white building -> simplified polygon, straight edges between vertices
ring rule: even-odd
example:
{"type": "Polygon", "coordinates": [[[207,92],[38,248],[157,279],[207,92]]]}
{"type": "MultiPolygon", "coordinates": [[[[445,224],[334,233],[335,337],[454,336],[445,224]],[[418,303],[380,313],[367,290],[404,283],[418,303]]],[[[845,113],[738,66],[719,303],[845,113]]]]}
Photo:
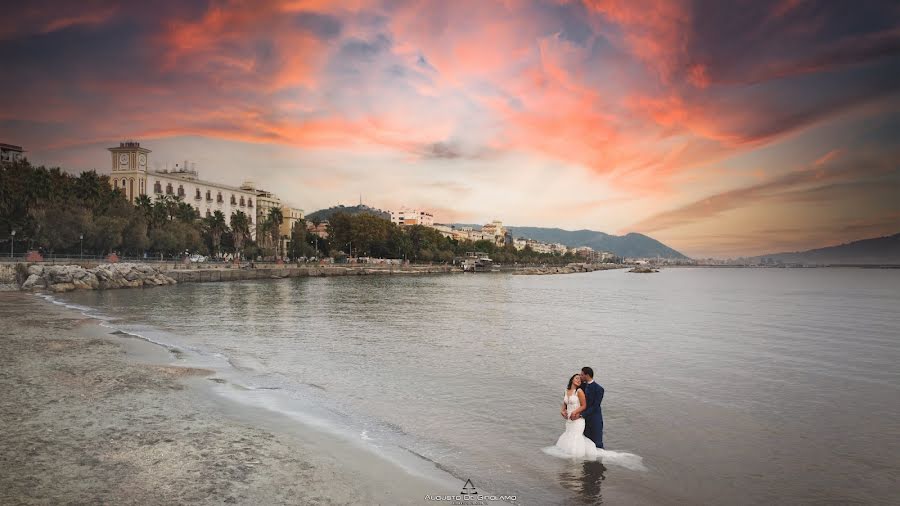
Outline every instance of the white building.
{"type": "Polygon", "coordinates": [[[233,212],[242,211],[247,215],[251,224],[251,232],[255,238],[255,225],[258,219],[256,209],[257,192],[253,189],[234,187],[218,183],[200,180],[196,171],[177,165],[174,171],[148,169],[150,149],[142,148],[138,142],[121,142],[118,147],[108,148],[112,156],[112,172],[110,176],[111,185],[121,190],[130,201],[134,203],[139,195],[148,195],[153,201],[158,196],[170,195],[179,197],[198,211],[201,217],[209,217],[216,211],[222,211],[228,223],[233,212]]]}
{"type": "Polygon", "coordinates": [[[24,157],[24,149],[20,146],[4,143],[0,143],[0,162],[14,162],[22,160],[24,157]]]}
{"type": "Polygon", "coordinates": [[[434,227],[434,219],[433,214],[423,210],[402,208],[400,211],[390,211],[391,218],[391,222],[397,225],[402,226],[421,225],[423,226],[434,227]]]}

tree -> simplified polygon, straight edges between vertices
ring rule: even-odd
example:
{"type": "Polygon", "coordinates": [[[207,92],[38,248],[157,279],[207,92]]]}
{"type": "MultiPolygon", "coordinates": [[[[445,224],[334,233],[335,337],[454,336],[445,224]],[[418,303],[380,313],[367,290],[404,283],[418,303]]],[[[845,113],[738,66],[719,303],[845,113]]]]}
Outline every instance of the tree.
{"type": "Polygon", "coordinates": [[[274,252],[276,259],[279,257],[281,242],[281,236],[280,229],[284,219],[282,211],[280,208],[274,207],[269,209],[268,217],[269,231],[273,242],[274,252]]]}
{"type": "Polygon", "coordinates": [[[149,222],[151,216],[153,205],[152,201],[149,196],[145,195],[139,195],[135,200],[135,205],[141,212],[149,222]]]}
{"type": "Polygon", "coordinates": [[[85,233],[91,225],[91,219],[89,213],[83,208],[73,205],[57,205],[46,207],[38,207],[30,210],[30,216],[34,221],[34,238],[38,244],[53,252],[63,252],[67,250],[74,250],[76,246],[80,244],[79,236],[85,233]]]}
{"type": "Polygon", "coordinates": [[[303,220],[298,220],[293,223],[291,231],[291,240],[288,255],[293,258],[318,256],[317,252],[311,243],[308,231],[303,220]]]}
{"type": "MultiPolygon", "coordinates": [[[[182,201],[182,197],[172,197],[176,201],[173,218],[185,223],[193,223],[199,219],[199,212],[194,207],[187,203],[182,201]]],[[[224,224],[224,215],[222,215],[222,221],[224,224]]],[[[216,211],[216,213],[223,214],[219,211],[216,211]]]]}
{"type": "Polygon", "coordinates": [[[250,239],[251,233],[250,234],[249,220],[246,214],[239,210],[233,213],[230,219],[230,222],[235,250],[236,257],[241,259],[245,243],[250,239]]]}
{"type": "Polygon", "coordinates": [[[221,243],[222,236],[228,229],[224,214],[217,209],[212,215],[204,219],[204,227],[211,243],[211,251],[213,256],[218,256],[221,243]]]}

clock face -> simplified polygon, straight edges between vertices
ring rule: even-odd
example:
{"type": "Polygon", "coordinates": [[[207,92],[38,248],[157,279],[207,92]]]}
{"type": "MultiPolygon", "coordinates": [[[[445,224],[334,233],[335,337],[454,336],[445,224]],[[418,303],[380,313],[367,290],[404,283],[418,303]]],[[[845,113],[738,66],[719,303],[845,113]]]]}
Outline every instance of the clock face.
{"type": "Polygon", "coordinates": [[[143,168],[146,164],[147,159],[145,154],[140,154],[139,157],[139,165],[143,168]]]}
{"type": "Polygon", "coordinates": [[[128,155],[124,153],[121,153],[119,157],[119,164],[121,168],[127,167],[127,166],[129,159],[128,155]]]}

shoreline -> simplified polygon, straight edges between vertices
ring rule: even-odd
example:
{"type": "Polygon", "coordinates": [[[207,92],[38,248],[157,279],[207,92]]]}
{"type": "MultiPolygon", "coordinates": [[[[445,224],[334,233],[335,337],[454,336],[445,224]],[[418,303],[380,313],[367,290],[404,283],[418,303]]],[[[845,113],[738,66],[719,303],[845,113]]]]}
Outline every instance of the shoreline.
{"type": "MultiPolygon", "coordinates": [[[[182,283],[219,282],[310,277],[376,276],[414,276],[465,273],[462,269],[449,265],[398,266],[368,265],[335,266],[331,265],[296,266],[287,264],[249,268],[226,265],[214,267],[189,267],[147,263],[104,263],[90,262],[66,264],[53,264],[22,262],[0,263],[0,293],[13,291],[63,293],[78,290],[101,290],[127,288],[139,288],[175,285],[182,283]]],[[[622,265],[574,263],[562,266],[523,267],[516,269],[505,269],[496,272],[517,275],[548,275],[585,273],[626,268],[622,265]]]]}
{"type": "Polygon", "coordinates": [[[160,345],[102,326],[101,322],[25,292],[0,293],[0,312],[6,325],[0,333],[0,388],[0,420],[7,429],[0,441],[0,460],[6,470],[0,478],[0,503],[11,504],[75,502],[132,503],[229,503],[422,504],[426,495],[456,494],[457,480],[423,459],[414,473],[356,442],[304,424],[284,414],[242,403],[216,392],[222,386],[213,370],[194,367],[160,345]]]}

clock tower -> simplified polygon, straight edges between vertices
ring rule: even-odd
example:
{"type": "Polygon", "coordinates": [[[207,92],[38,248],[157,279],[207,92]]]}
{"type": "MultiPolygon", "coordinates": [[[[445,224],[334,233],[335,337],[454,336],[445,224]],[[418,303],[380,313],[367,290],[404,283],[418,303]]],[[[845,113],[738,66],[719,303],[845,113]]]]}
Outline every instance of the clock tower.
{"type": "Polygon", "coordinates": [[[132,141],[120,142],[118,147],[108,148],[112,156],[112,172],[110,176],[110,181],[112,186],[121,190],[130,201],[134,202],[137,196],[147,194],[147,174],[149,149],[142,148],[138,142],[132,141]]]}

